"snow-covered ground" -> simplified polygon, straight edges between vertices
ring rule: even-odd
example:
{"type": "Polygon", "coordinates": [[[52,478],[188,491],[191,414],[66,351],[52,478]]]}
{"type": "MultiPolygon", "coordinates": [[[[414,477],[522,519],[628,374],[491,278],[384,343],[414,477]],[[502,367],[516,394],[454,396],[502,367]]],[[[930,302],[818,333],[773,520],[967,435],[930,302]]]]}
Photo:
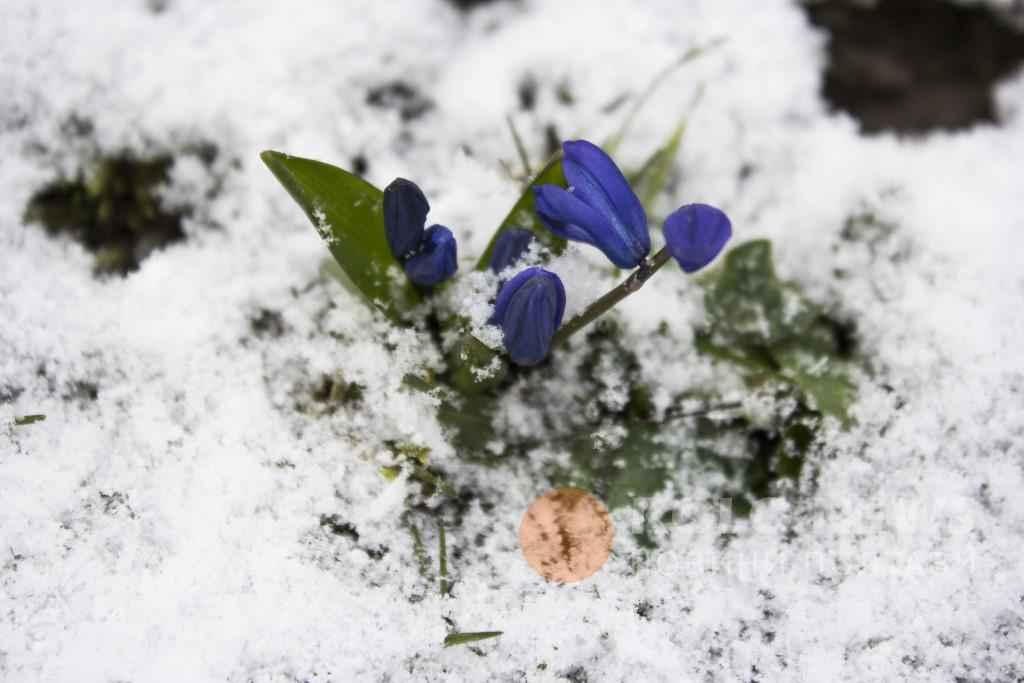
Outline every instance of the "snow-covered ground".
{"type": "MultiPolygon", "coordinates": [[[[800,7],[780,0],[536,0],[500,2],[464,15],[440,0],[251,3],[5,0],[0,7],[0,668],[3,681],[702,680],[1020,680],[1024,675],[1024,319],[1024,201],[1024,75],[1000,85],[1001,124],[913,140],[859,136],[853,119],[830,113],[818,94],[826,37],[810,27],[800,7]],[[563,137],[606,138],[622,117],[601,111],[689,48],[723,36],[727,43],[677,73],[644,112],[618,158],[633,166],[666,138],[702,82],[706,89],[683,145],[679,191],[664,206],[702,200],[727,209],[739,239],[770,237],[780,273],[854,321],[868,366],[848,432],[833,426],[801,483],[801,495],[759,501],[748,520],[726,520],[703,494],[712,484],[696,473],[651,500],[652,510],[676,510],[675,523],[656,530],[659,549],[647,552],[623,532],[605,569],[580,585],[546,585],[522,559],[516,537],[521,513],[546,484],[538,468],[482,468],[459,461],[425,397],[402,388],[402,375],[424,360],[425,341],[416,331],[393,332],[343,289],[319,276],[324,244],[257,157],[267,147],[348,166],[362,154],[378,187],[399,175],[416,179],[431,199],[432,218],[454,228],[467,271],[519,191],[498,162],[517,163],[503,117],[512,112],[535,160],[542,157],[544,125],[554,122],[563,137]],[[22,221],[28,198],[61,170],[72,175],[95,145],[102,151],[172,149],[211,140],[221,151],[211,170],[185,158],[174,169],[168,198],[202,205],[185,227],[189,238],[151,256],[127,278],[94,278],[90,252],[22,221]],[[447,536],[455,588],[448,598],[423,581],[402,515],[413,482],[380,477],[384,440],[414,441],[477,496],[447,536]],[[357,406],[322,415],[297,407],[304,387],[338,371],[366,388],[357,406]],[[436,105],[411,121],[366,103],[367,90],[396,79],[412,83],[436,105]],[[842,239],[846,219],[867,210],[897,227],[871,244],[842,239]],[[504,633],[473,648],[441,646],[451,628],[504,633]],[[534,111],[518,111],[517,85],[528,72],[540,83],[534,111]],[[250,322],[265,310],[281,312],[280,334],[255,333],[250,322]],[[71,115],[93,122],[87,142],[66,131],[71,115]],[[47,420],[11,428],[13,417],[35,412],[47,420]],[[324,516],[349,525],[341,535],[325,532],[324,516]],[[554,96],[562,82],[572,89],[571,106],[554,96]],[[211,201],[203,198],[217,177],[224,183],[211,201]]],[[[710,361],[694,352],[689,332],[704,316],[700,292],[680,276],[662,276],[620,307],[627,334],[653,387],[667,393],[716,377],[710,361]],[[673,344],[650,340],[662,318],[673,323],[673,344]]],[[[573,249],[565,272],[596,262],[592,252],[573,249]]],[[[635,526],[637,511],[615,510],[616,528],[635,526]]],[[[436,529],[421,529],[428,552],[436,562],[436,529]]],[[[571,312],[589,299],[568,283],[571,312]]]]}

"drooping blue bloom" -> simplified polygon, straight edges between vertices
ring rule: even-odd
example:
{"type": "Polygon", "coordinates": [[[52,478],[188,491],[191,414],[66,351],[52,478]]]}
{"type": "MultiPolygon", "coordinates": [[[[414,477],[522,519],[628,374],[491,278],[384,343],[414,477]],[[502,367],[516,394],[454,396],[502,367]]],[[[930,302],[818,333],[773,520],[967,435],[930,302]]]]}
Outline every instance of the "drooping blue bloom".
{"type": "Polygon", "coordinates": [[[434,225],[426,230],[419,250],[405,261],[404,268],[408,276],[415,284],[426,287],[434,286],[451,277],[457,271],[457,254],[456,241],[451,231],[446,226],[434,225]]]}
{"type": "Polygon", "coordinates": [[[518,365],[531,366],[541,363],[549,353],[552,339],[562,321],[566,302],[565,290],[559,276],[540,267],[532,267],[524,270],[505,283],[498,294],[491,323],[501,327],[504,334],[504,342],[512,361],[518,365]]]}
{"type": "Polygon", "coordinates": [[[493,249],[489,265],[490,269],[495,273],[499,273],[516,263],[528,249],[535,237],[532,231],[519,227],[514,227],[501,232],[493,249]]]}
{"type": "Polygon", "coordinates": [[[409,279],[419,286],[430,287],[439,284],[453,275],[457,269],[457,252],[455,237],[446,226],[434,225],[425,230],[426,218],[430,208],[426,197],[416,184],[403,178],[397,178],[385,188],[383,195],[383,211],[386,237],[393,256],[402,264],[409,279]]]}
{"type": "Polygon", "coordinates": [[[403,178],[397,178],[385,188],[383,195],[383,208],[386,237],[392,253],[398,261],[403,261],[419,248],[423,239],[427,215],[430,207],[426,197],[416,184],[403,178]]]}
{"type": "Polygon", "coordinates": [[[622,268],[635,268],[648,254],[651,247],[645,212],[638,198],[613,160],[602,149],[587,141],[580,140],[563,142],[563,169],[569,186],[568,190],[552,185],[542,185],[534,188],[538,216],[553,233],[564,239],[583,242],[597,247],[616,265],[622,268]]]}
{"type": "Polygon", "coordinates": [[[663,230],[669,251],[685,272],[690,273],[700,270],[716,258],[732,235],[731,222],[724,212],[715,207],[704,204],[689,204],[678,209],[666,218],[663,230]]]}

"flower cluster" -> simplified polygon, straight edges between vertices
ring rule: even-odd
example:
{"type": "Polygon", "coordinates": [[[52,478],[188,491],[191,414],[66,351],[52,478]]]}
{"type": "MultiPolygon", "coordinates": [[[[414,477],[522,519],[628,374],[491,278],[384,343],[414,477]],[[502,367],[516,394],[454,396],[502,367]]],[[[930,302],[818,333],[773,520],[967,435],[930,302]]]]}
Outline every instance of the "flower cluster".
{"type": "MultiPolygon", "coordinates": [[[[704,204],[689,204],[671,213],[662,227],[666,246],[653,260],[649,258],[652,246],[645,209],[621,170],[601,148],[585,140],[563,142],[562,166],[569,188],[543,184],[533,187],[537,216],[555,236],[597,247],[616,267],[636,269],[631,278],[594,304],[574,320],[573,332],[638,288],[671,257],[688,273],[696,272],[715,259],[732,235],[731,221],[720,209],[704,204]]],[[[522,366],[535,366],[546,359],[562,324],[566,303],[565,287],[558,275],[539,267],[529,267],[501,283],[490,322],[502,329],[504,344],[513,363],[522,366]]],[[[441,224],[425,228],[429,204],[419,186],[399,177],[383,191],[384,226],[389,248],[413,283],[428,289],[450,278],[457,269],[456,241],[450,230],[441,224]]],[[[498,275],[515,265],[528,250],[536,235],[521,226],[503,229],[494,246],[488,267],[498,275]]]]}
{"type": "MultiPolygon", "coordinates": [[[[665,260],[651,264],[648,259],[651,243],[646,214],[638,198],[620,169],[604,151],[588,141],[580,140],[563,143],[563,168],[569,189],[551,185],[541,185],[534,188],[538,217],[552,233],[567,240],[581,242],[599,248],[618,268],[640,268],[632,277],[634,289],[644,282],[665,260]]],[[[565,288],[558,276],[541,268],[532,267],[523,271],[503,284],[498,295],[492,322],[503,329],[505,347],[514,363],[527,366],[541,363],[549,352],[556,332],[561,325],[565,307],[565,288]]],[[[715,259],[731,236],[731,222],[721,210],[705,204],[691,204],[679,208],[667,218],[663,227],[667,251],[687,274],[699,270],[715,259]]],[[[528,246],[532,235],[527,230],[513,229],[503,233],[495,246],[490,267],[497,272],[512,265],[528,246]]],[[[626,281],[623,296],[632,291],[626,281]]]]}
{"type": "Polygon", "coordinates": [[[450,278],[457,271],[457,253],[455,237],[448,227],[433,224],[430,228],[425,228],[429,204],[421,189],[414,182],[398,177],[385,188],[383,195],[384,222],[387,240],[392,253],[401,264],[410,280],[421,287],[432,287],[450,278]]]}

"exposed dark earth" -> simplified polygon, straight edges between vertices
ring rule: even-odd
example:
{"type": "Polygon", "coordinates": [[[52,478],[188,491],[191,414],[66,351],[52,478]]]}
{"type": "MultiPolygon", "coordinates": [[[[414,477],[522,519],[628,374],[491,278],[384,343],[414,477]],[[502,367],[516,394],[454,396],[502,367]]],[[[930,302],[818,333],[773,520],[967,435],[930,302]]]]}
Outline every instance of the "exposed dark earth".
{"type": "Polygon", "coordinates": [[[1013,17],[1024,14],[1024,6],[1001,18],[985,8],[966,7],[933,0],[884,0],[873,7],[847,1],[830,0],[806,5],[812,23],[829,31],[829,65],[825,75],[824,96],[832,105],[855,116],[865,132],[891,131],[917,133],[938,129],[957,130],[977,123],[997,121],[992,91],[995,82],[1012,74],[1024,61],[1024,33],[1014,26],[1013,17]]]}

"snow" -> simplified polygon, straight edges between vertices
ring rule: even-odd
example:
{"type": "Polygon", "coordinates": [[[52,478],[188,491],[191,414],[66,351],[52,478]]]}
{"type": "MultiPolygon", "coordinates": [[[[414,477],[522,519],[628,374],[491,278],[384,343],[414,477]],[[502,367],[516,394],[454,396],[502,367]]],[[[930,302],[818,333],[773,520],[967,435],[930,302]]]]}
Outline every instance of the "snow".
{"type": "MultiPolygon", "coordinates": [[[[47,421],[0,431],[0,678],[6,681],[566,680],[1015,680],[1024,674],[1024,498],[1024,377],[1021,254],[1024,243],[1024,73],[998,87],[1002,123],[916,139],[858,135],[855,122],[818,99],[825,43],[796,6],[780,0],[609,0],[599,11],[583,0],[503,1],[464,16],[438,0],[247,5],[170,0],[161,13],[127,0],[47,4],[8,0],[0,10],[0,254],[0,393],[24,390],[0,406],[0,426],[23,414],[44,413],[47,421]],[[654,526],[659,549],[646,555],[627,530],[640,527],[638,510],[616,509],[614,555],[595,577],[575,586],[547,585],[526,565],[515,541],[520,515],[545,486],[542,467],[566,454],[540,448],[526,464],[490,469],[461,462],[434,415],[436,398],[408,391],[401,379],[443,364],[421,331],[395,331],[320,271],[326,247],[257,157],[266,147],[346,165],[358,153],[369,161],[368,180],[381,187],[398,175],[420,182],[432,204],[431,221],[449,225],[458,237],[462,271],[469,270],[518,192],[497,161],[518,165],[504,119],[511,111],[536,163],[547,121],[566,138],[605,139],[621,119],[601,110],[689,48],[724,35],[728,42],[678,73],[643,114],[616,158],[636,165],[673,130],[699,82],[707,86],[682,146],[680,182],[670,204],[704,200],[728,211],[739,239],[772,238],[780,275],[854,319],[870,368],[860,385],[853,429],[831,427],[804,494],[759,501],[748,520],[732,519],[712,499],[714,474],[681,471],[679,486],[650,500],[653,519],[671,509],[675,523],[654,526]],[[99,149],[167,149],[202,139],[217,143],[223,187],[185,227],[189,238],[151,256],[128,278],[95,279],[89,252],[21,220],[27,198],[61,169],[71,175],[90,153],[60,126],[73,114],[90,119],[99,149]],[[421,578],[402,514],[415,482],[381,478],[377,469],[394,461],[386,441],[428,446],[433,459],[479,494],[447,536],[456,588],[448,599],[421,578]],[[366,89],[396,77],[415,83],[436,107],[415,122],[365,104],[366,89]],[[338,374],[364,388],[360,401],[337,409],[299,408],[321,376],[338,374]],[[874,242],[842,240],[845,219],[868,210],[896,228],[874,242]],[[444,649],[445,615],[463,631],[502,630],[499,639],[444,649]],[[535,112],[516,112],[516,83],[528,72],[541,84],[535,112]],[[281,312],[281,337],[254,335],[249,322],[263,309],[281,312]],[[324,533],[319,518],[334,513],[358,531],[358,539],[324,533]],[[551,86],[571,83],[575,105],[558,105],[551,86]],[[76,393],[84,383],[96,386],[95,401],[76,393]]],[[[759,399],[692,349],[692,327],[704,318],[699,288],[677,273],[661,274],[617,308],[660,411],[675,392],[710,383],[756,411],[759,399]],[[670,336],[651,334],[666,320],[670,336]]],[[[595,250],[573,247],[549,266],[567,282],[569,317],[616,281],[595,250]]],[[[175,166],[167,197],[174,202],[202,196],[213,176],[193,160],[175,166]]],[[[511,397],[501,412],[512,437],[543,428],[536,408],[511,397]]],[[[578,402],[567,365],[556,372],[551,402],[578,402]]],[[[436,565],[437,529],[421,528],[428,554],[436,565]]],[[[468,300],[494,283],[465,282],[468,300]]]]}

